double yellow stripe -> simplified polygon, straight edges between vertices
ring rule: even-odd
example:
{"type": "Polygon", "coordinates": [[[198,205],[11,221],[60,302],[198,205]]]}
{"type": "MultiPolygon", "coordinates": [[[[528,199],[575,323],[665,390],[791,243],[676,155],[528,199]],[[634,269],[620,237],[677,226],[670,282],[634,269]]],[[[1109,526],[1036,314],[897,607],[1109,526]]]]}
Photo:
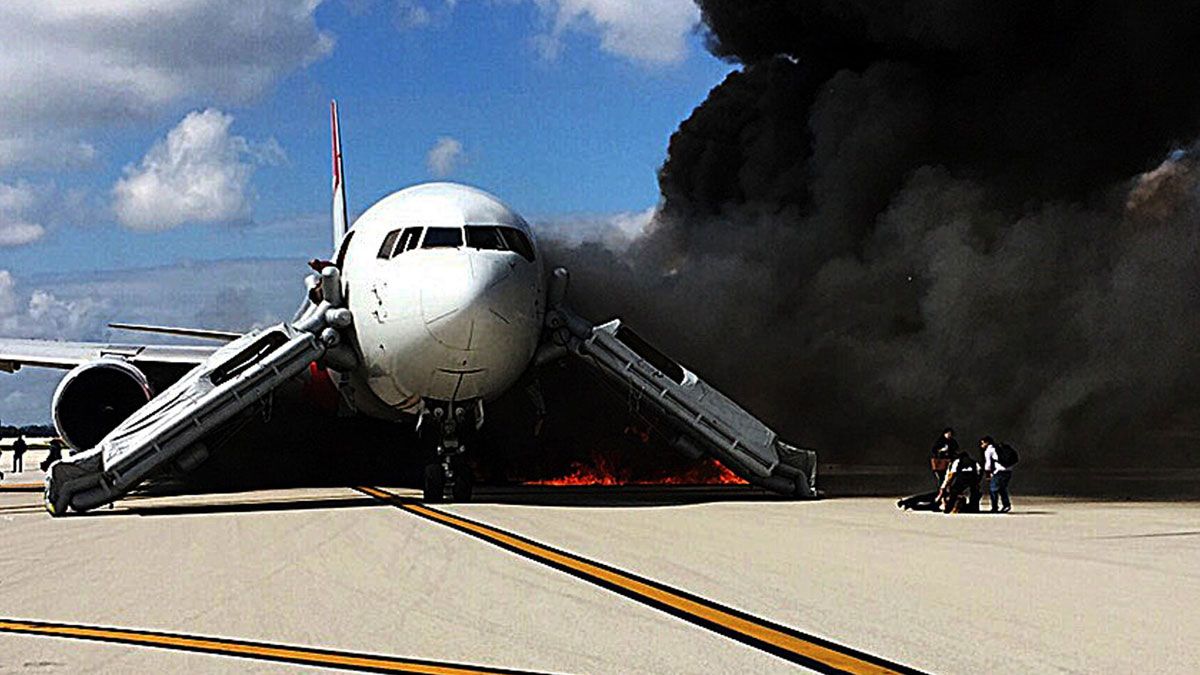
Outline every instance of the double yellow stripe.
{"type": "Polygon", "coordinates": [[[360,491],[412,514],[450,527],[496,545],[529,559],[550,566],[667,612],[677,617],[801,665],[821,671],[860,674],[919,673],[914,669],[817,638],[722,605],[714,602],[567,552],[555,549],[514,534],[407,500],[393,493],[373,487],[358,487],[360,491]]]}
{"type": "Polygon", "coordinates": [[[292,646],[266,644],[227,639],[111,628],[6,619],[0,619],[0,633],[20,634],[89,640],[256,659],[370,672],[399,673],[416,673],[426,675],[491,675],[517,673],[517,671],[361,654],[292,646]]]}

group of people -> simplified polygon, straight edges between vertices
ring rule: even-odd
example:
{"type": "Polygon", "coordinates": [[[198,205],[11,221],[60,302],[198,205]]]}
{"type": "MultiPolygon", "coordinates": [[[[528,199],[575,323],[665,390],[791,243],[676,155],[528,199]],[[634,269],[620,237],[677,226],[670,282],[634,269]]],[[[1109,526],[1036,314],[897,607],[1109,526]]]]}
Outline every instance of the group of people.
{"type": "MultiPolygon", "coordinates": [[[[12,473],[19,473],[24,471],[24,464],[23,459],[29,447],[22,434],[18,436],[10,448],[13,455],[11,469],[12,473]]],[[[48,455],[40,464],[41,470],[46,471],[51,464],[62,459],[64,445],[59,438],[52,438],[48,445],[48,455]]],[[[0,470],[0,480],[5,476],[0,470]]]]}
{"type": "Polygon", "coordinates": [[[992,513],[1006,513],[1011,511],[1011,500],[1008,489],[1014,467],[1019,461],[1015,450],[1009,445],[997,442],[989,435],[978,439],[983,459],[982,465],[957,443],[953,428],[946,428],[934,442],[931,452],[930,464],[938,490],[898,500],[897,506],[902,509],[923,510],[940,510],[946,513],[979,512],[982,495],[981,484],[987,483],[992,513]]]}

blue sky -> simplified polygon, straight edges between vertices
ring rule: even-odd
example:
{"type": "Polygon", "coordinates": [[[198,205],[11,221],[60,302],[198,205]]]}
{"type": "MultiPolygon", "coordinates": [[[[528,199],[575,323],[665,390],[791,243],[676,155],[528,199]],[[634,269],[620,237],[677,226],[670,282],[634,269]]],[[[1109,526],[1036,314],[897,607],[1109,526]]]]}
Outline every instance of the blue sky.
{"type": "MultiPolygon", "coordinates": [[[[695,13],[688,0],[589,0],[489,1],[335,0],[321,3],[279,39],[299,54],[289,63],[271,63],[273,78],[245,93],[222,82],[220,55],[187,54],[188,30],[212,30],[211,17],[199,12],[196,26],[178,25],[181,54],[148,54],[168,64],[183,58],[216,59],[211,77],[178,77],[179,90],[164,101],[142,102],[134,114],[71,120],[65,142],[87,144],[94,156],[77,166],[39,166],[36,154],[54,154],[54,147],[0,162],[0,184],[35,192],[34,204],[19,213],[5,213],[0,196],[0,229],[7,220],[41,227],[42,235],[23,245],[0,246],[0,266],[19,279],[40,273],[147,267],[188,260],[254,256],[322,255],[327,246],[328,162],[327,101],[336,97],[341,105],[348,193],[354,212],[402,186],[433,179],[427,155],[441,137],[461,146],[444,177],[477,185],[496,193],[533,221],[580,215],[597,216],[646,210],[658,199],[655,171],[662,161],[670,134],[730,68],[704,52],[701,39],[682,18],[695,13]],[[213,108],[231,119],[225,136],[244,140],[252,150],[241,159],[250,174],[241,187],[243,209],[200,209],[164,219],[155,209],[170,200],[148,195],[133,226],[114,215],[114,185],[192,112],[213,108]],[[657,27],[637,9],[645,3],[645,14],[676,14],[657,27]],[[266,160],[250,157],[269,142],[276,151],[266,160]],[[306,37],[330,43],[304,53],[306,37]],[[621,22],[652,25],[632,29],[621,22]]],[[[0,135],[53,137],[60,132],[32,122],[28,129],[0,127],[0,135]]],[[[262,65],[226,45],[234,62],[225,74],[234,81],[242,69],[262,65]]],[[[58,93],[59,105],[87,107],[95,92],[76,99],[58,93]]],[[[309,0],[267,0],[269,4],[304,8],[309,0]]],[[[222,5],[225,0],[178,0],[183,4],[222,5]]],[[[42,45],[49,60],[63,45],[42,45]]]]}
{"type": "MultiPolygon", "coordinates": [[[[306,259],[330,254],[328,100],[337,97],[341,106],[348,194],[352,216],[390,192],[415,183],[441,178],[473,184],[498,194],[549,236],[573,242],[591,238],[610,243],[645,225],[658,198],[656,175],[672,132],[731,68],[705,52],[692,0],[94,0],[84,3],[5,0],[0,10],[0,256],[0,336],[113,341],[143,339],[106,328],[114,320],[238,329],[282,320],[297,306],[306,259]]],[[[27,369],[0,377],[0,419],[19,423],[45,422],[59,372],[27,369]]]]}

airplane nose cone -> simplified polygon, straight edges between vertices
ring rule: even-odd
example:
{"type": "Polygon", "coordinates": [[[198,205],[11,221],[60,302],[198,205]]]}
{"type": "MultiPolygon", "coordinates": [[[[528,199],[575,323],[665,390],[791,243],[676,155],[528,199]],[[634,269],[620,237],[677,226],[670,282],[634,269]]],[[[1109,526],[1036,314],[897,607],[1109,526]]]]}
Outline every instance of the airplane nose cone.
{"type": "Polygon", "coordinates": [[[493,313],[492,302],[502,294],[512,272],[511,267],[505,260],[460,254],[455,257],[452,263],[430,267],[430,277],[422,283],[421,303],[422,315],[429,333],[442,344],[453,349],[472,350],[479,320],[488,320],[493,313]]]}

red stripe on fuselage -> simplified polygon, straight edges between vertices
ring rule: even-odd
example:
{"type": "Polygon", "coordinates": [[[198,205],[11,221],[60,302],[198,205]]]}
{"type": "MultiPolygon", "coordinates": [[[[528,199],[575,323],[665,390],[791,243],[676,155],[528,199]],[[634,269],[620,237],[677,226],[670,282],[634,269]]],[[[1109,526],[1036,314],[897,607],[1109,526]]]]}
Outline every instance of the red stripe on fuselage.
{"type": "Polygon", "coordinates": [[[336,102],[331,101],[331,123],[333,188],[336,190],[341,183],[341,174],[340,170],[341,162],[341,151],[338,120],[336,102]]]}

